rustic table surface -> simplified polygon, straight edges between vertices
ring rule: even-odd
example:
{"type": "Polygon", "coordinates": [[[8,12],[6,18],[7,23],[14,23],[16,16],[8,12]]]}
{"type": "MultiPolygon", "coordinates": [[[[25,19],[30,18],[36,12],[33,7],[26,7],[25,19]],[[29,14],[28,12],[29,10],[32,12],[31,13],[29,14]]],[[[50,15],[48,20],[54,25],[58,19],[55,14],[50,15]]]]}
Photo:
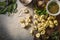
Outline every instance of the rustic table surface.
{"type": "MultiPolygon", "coordinates": [[[[33,40],[33,38],[31,34],[30,34],[28,30],[21,28],[21,25],[19,23],[20,19],[19,14],[22,14],[20,13],[19,13],[21,8],[22,8],[26,7],[20,3],[19,0],[17,0],[18,8],[17,6],[18,12],[13,14],[12,13],[9,17],[8,14],[3,15],[2,13],[0,16],[0,40],[33,40]]],[[[3,0],[0,0],[1,1],[3,0]]]]}
{"type": "MultiPolygon", "coordinates": [[[[0,15],[0,40],[33,40],[33,36],[29,33],[29,30],[24,30],[26,29],[21,28],[21,25],[19,23],[20,18],[19,20],[20,16],[19,18],[19,12],[21,8],[26,7],[24,5],[19,2],[19,0],[17,0],[18,8],[17,7],[18,11],[18,12],[14,14],[11,14],[11,16],[6,15],[8,14],[4,15],[0,15]]],[[[59,23],[59,26],[57,26],[58,31],[60,31],[60,15],[56,17],[58,18],[57,19],[59,23]]],[[[33,13],[32,8],[28,7],[31,11],[31,13],[33,13]]],[[[0,1],[1,1],[2,0],[0,0],[0,1]]]]}

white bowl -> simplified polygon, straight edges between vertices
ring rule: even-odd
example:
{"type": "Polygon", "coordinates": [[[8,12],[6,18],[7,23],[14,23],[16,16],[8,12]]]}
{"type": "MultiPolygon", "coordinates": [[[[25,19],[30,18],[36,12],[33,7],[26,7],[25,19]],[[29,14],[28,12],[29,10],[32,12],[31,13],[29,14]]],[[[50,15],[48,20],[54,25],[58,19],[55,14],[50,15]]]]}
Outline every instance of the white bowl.
{"type": "Polygon", "coordinates": [[[48,14],[55,16],[59,15],[60,13],[60,4],[58,0],[52,0],[48,2],[46,6],[46,11],[47,9],[48,14]],[[49,13],[48,6],[52,1],[57,3],[59,6],[59,11],[57,13],[53,14],[50,12],[49,13]]]}
{"type": "Polygon", "coordinates": [[[31,0],[26,0],[26,3],[24,3],[20,0],[23,5],[27,5],[31,3],[33,1],[31,0]]]}

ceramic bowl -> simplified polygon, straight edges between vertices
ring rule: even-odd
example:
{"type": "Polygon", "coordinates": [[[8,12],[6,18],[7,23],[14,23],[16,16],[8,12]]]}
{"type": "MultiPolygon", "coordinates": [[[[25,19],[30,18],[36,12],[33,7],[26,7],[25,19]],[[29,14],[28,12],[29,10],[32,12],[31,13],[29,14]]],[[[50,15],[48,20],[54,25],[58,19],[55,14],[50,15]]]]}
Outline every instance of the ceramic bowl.
{"type": "Polygon", "coordinates": [[[60,13],[60,4],[58,0],[52,0],[48,2],[46,8],[46,9],[48,13],[49,14],[55,16],[59,15],[60,13]],[[50,12],[49,13],[48,6],[51,2],[56,2],[59,6],[59,11],[58,12],[54,14],[50,12]]]}

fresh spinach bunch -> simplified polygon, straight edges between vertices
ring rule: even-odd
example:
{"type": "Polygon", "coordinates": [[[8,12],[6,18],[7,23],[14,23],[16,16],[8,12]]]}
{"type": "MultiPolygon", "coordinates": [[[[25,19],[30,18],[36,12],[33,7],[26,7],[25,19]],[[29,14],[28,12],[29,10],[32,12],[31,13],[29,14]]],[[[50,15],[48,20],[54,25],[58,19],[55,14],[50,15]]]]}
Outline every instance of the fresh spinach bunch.
{"type": "Polygon", "coordinates": [[[16,10],[17,6],[16,0],[6,0],[8,1],[0,2],[0,6],[1,10],[0,8],[0,14],[6,14],[6,12],[10,12],[11,13],[16,10]],[[8,2],[8,3],[7,4],[7,2],[8,2]]]}
{"type": "Polygon", "coordinates": [[[41,9],[35,8],[36,11],[35,12],[36,14],[41,15],[46,15],[47,13],[46,9],[41,9]]]}

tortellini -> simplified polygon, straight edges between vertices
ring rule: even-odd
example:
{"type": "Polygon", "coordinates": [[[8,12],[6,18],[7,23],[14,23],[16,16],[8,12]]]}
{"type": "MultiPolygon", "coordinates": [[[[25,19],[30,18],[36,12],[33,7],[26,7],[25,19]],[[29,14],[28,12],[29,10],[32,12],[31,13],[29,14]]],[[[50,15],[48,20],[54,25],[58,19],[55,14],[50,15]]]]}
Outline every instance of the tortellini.
{"type": "Polygon", "coordinates": [[[38,39],[40,37],[40,33],[37,33],[36,36],[38,39]]]}
{"type": "Polygon", "coordinates": [[[30,31],[30,33],[34,35],[38,38],[42,35],[44,35],[46,32],[46,28],[50,27],[48,28],[53,28],[57,26],[58,26],[58,21],[57,21],[55,16],[47,15],[40,15],[40,16],[36,14],[33,16],[33,18],[34,20],[31,19],[31,15],[30,15],[24,20],[25,19],[20,20],[22,21],[20,22],[25,24],[25,27],[30,27],[28,26],[32,24],[33,26],[33,30],[30,31]],[[35,31],[37,31],[37,33],[35,34],[32,33],[35,31]],[[32,22],[32,23],[31,24],[31,22],[32,22]]]}

